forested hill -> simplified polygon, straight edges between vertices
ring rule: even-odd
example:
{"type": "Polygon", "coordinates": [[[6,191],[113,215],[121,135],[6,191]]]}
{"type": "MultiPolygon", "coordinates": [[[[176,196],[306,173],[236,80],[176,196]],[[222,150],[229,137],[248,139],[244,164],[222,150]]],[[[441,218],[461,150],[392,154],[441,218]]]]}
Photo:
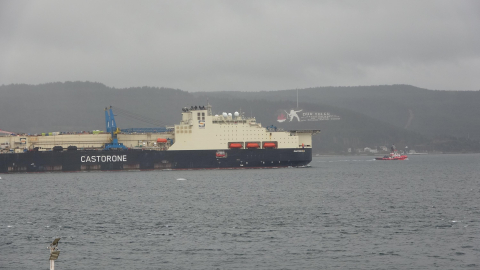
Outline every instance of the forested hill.
{"type": "MultiPolygon", "coordinates": [[[[416,132],[431,137],[447,137],[451,136],[480,139],[480,91],[435,91],[423,89],[407,85],[387,85],[383,86],[333,87],[323,87],[303,89],[298,89],[298,101],[319,104],[325,104],[354,111],[401,128],[416,132]]],[[[214,96],[224,98],[241,98],[254,100],[285,101],[297,102],[297,90],[281,90],[283,91],[198,93],[198,95],[214,96]]]]}
{"type": "Polygon", "coordinates": [[[305,112],[327,112],[339,116],[341,120],[304,122],[286,121],[280,124],[277,120],[279,113],[296,107],[297,90],[261,92],[231,92],[191,93],[177,89],[146,87],[125,88],[121,89],[108,87],[100,83],[84,82],[59,82],[39,85],[25,85],[21,84],[0,86],[0,129],[21,133],[36,133],[58,131],[105,130],[104,108],[113,105],[117,123],[120,128],[139,127],[153,127],[142,120],[147,119],[158,126],[172,125],[180,121],[182,107],[193,105],[206,105],[208,100],[213,106],[214,113],[231,112],[242,110],[248,116],[253,115],[265,126],[274,125],[286,129],[321,129],[322,133],[314,139],[314,153],[341,153],[350,148],[374,147],[394,143],[399,147],[408,146],[419,151],[467,152],[480,151],[478,114],[479,92],[432,91],[401,85],[390,86],[315,88],[299,90],[299,106],[305,112]]]}
{"type": "MultiPolygon", "coordinates": [[[[179,108],[191,103],[194,97],[187,92],[175,89],[144,87],[129,88],[119,89],[108,87],[100,83],[84,82],[61,82],[38,85],[6,85],[0,86],[0,108],[1,120],[0,129],[18,132],[37,133],[53,131],[77,131],[98,129],[105,130],[104,108],[112,105],[156,120],[163,124],[171,124],[175,116],[179,116],[179,108]]],[[[124,115],[118,115],[117,122],[123,126],[134,127],[142,126],[145,124],[124,115]]]]}

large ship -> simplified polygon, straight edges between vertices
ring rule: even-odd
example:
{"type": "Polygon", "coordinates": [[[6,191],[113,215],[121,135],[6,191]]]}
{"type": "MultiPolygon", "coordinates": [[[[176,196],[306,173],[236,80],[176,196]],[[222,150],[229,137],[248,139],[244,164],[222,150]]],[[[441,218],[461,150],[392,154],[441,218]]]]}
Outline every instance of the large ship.
{"type": "Polygon", "coordinates": [[[114,126],[109,126],[111,122],[115,125],[112,112],[106,128],[108,132],[92,132],[85,134],[66,134],[54,133],[37,135],[0,137],[3,149],[0,155],[0,173],[30,172],[72,171],[156,170],[248,168],[301,167],[308,165],[312,159],[312,135],[321,130],[297,130],[281,131],[272,126],[264,127],[253,117],[246,117],[238,112],[213,115],[211,105],[182,108],[182,118],[180,123],[161,132],[129,133],[122,133],[114,126]]]}

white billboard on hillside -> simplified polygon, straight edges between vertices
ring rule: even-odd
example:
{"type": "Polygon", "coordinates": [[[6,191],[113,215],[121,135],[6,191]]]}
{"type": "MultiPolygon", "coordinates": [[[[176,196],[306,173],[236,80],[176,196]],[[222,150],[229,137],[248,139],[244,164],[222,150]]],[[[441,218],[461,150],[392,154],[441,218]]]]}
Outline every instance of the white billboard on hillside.
{"type": "Polygon", "coordinates": [[[288,110],[278,110],[277,115],[277,122],[303,122],[318,121],[341,120],[340,116],[333,114],[329,112],[324,112],[306,111],[302,109],[290,109],[288,110]]]}

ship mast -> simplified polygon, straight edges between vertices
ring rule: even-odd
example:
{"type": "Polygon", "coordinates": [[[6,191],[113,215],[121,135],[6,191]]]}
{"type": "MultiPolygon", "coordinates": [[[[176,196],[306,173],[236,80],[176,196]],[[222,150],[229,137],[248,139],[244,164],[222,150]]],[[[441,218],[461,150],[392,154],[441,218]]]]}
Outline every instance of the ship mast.
{"type": "Polygon", "coordinates": [[[207,114],[208,116],[212,116],[212,107],[207,100],[207,114]]]}
{"type": "Polygon", "coordinates": [[[296,108],[298,109],[298,89],[296,89],[297,91],[297,104],[296,108]]]}

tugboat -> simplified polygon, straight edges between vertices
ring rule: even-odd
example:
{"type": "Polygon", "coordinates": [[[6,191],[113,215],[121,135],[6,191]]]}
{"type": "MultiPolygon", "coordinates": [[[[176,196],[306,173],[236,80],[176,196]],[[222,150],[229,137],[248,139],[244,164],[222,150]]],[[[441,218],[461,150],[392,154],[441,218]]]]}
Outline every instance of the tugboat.
{"type": "Polygon", "coordinates": [[[377,160],[404,160],[408,158],[408,156],[404,154],[404,155],[399,154],[397,150],[396,150],[394,145],[391,146],[391,151],[390,155],[386,155],[383,157],[379,157],[374,159],[377,160]]]}

